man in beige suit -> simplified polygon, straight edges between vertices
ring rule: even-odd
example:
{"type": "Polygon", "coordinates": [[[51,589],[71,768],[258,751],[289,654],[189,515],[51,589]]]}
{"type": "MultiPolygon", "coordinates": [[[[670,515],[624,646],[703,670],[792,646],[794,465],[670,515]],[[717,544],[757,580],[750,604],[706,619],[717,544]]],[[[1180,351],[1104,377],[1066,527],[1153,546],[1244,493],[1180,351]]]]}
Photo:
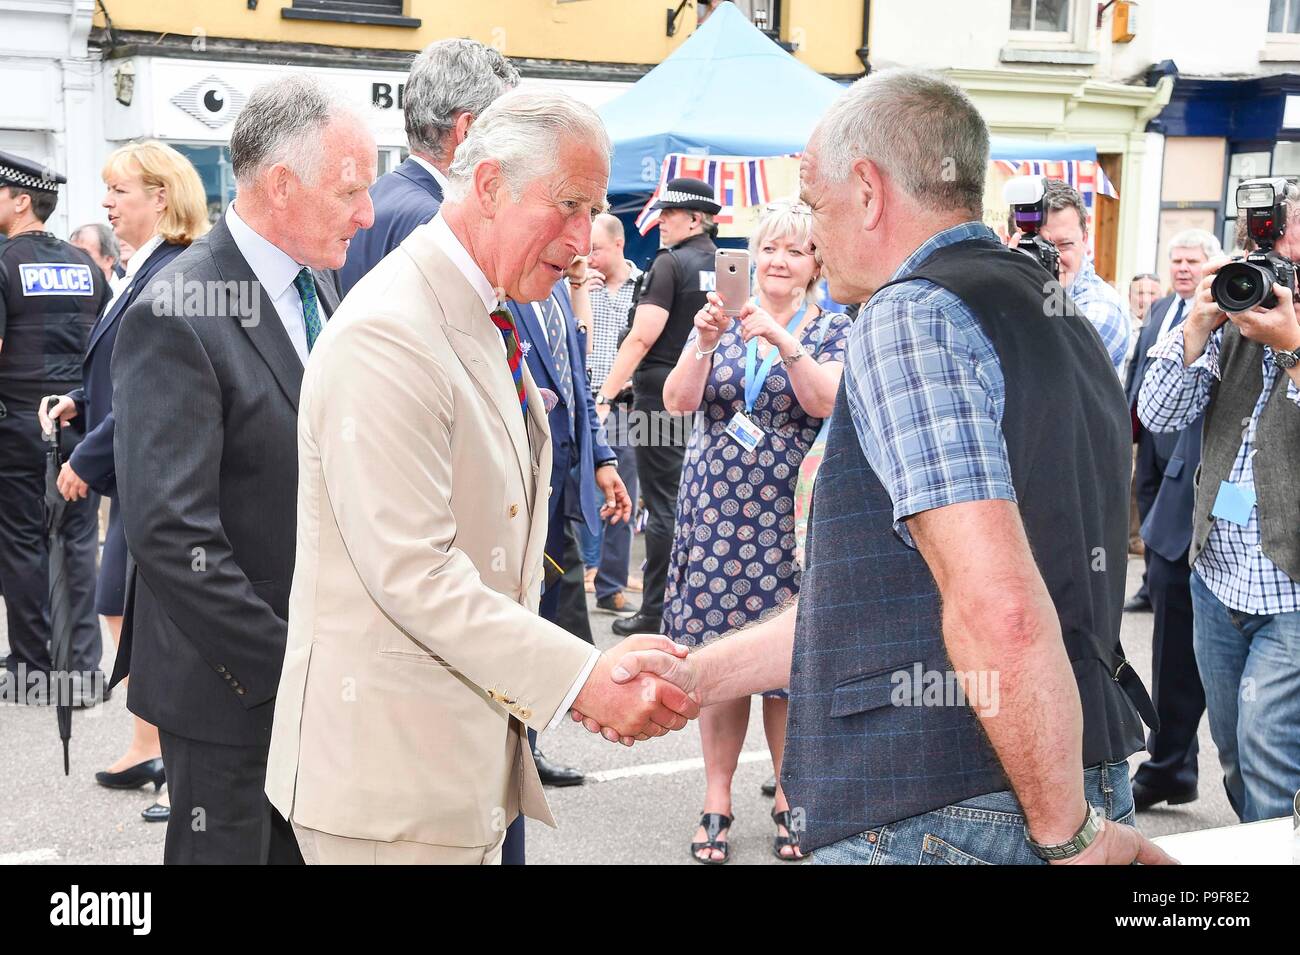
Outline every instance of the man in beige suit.
{"type": "MultiPolygon", "coordinates": [[[[699,712],[694,700],[661,680],[619,687],[608,674],[629,643],[604,654],[536,615],[542,580],[550,449],[543,397],[520,362],[518,386],[510,364],[519,344],[497,309],[506,296],[522,303],[544,298],[575,256],[588,252],[591,218],[603,209],[611,145],[595,112],[560,94],[514,92],[485,109],[455,156],[441,213],[411,235],[353,288],[322,333],[304,375],[299,417],[298,540],[286,655],[276,708],[266,785],[269,798],[293,826],[308,863],[497,862],[505,829],[519,812],[553,826],[526,740],[525,726],[545,731],[575,707],[627,743],[681,728],[699,712]]],[[[607,512],[628,516],[626,493],[607,500],[607,512]]],[[[636,645],[673,649],[665,638],[640,637],[636,645]]]]}

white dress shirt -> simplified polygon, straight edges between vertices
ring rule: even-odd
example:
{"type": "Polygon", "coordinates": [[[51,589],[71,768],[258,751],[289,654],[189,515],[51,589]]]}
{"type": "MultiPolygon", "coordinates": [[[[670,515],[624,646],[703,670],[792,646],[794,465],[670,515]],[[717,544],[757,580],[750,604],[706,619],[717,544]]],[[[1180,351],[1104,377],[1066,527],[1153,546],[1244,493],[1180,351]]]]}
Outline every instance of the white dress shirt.
{"type": "Polygon", "coordinates": [[[132,283],[134,277],[143,266],[149,257],[163,241],[161,234],[156,234],[138,248],[131,257],[122,276],[115,276],[110,280],[109,284],[112,295],[108,303],[100,314],[105,316],[111,310],[121,296],[132,283]]]}
{"type": "Polygon", "coordinates": [[[226,212],[226,223],[237,247],[249,265],[262,289],[267,293],[288,336],[290,341],[303,364],[307,361],[308,351],[302,299],[293,282],[303,267],[285,252],[252,229],[239,215],[233,203],[226,212]]]}
{"type": "MultiPolygon", "coordinates": [[[[499,302],[492,284],[452,231],[439,212],[428,224],[434,241],[480,297],[486,311],[490,313],[498,307],[499,302]]],[[[548,731],[561,722],[601,657],[600,651],[593,648],[587,662],[546,727],[548,731]]],[[[503,350],[505,344],[502,338],[503,350]]]]}
{"type": "Polygon", "coordinates": [[[1190,316],[1191,300],[1177,297],[1175,301],[1171,302],[1163,317],[1157,341],[1167,335],[1178,312],[1181,301],[1184,320],[1190,316]]]}

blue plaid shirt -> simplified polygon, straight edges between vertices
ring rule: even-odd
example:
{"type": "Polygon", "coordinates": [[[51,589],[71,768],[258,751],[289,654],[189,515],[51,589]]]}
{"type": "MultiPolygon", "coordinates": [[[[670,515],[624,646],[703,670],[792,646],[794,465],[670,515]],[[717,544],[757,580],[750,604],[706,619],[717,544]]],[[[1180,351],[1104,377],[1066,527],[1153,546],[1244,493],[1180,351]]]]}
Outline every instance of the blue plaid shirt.
{"type": "MultiPolygon", "coordinates": [[[[883,289],[870,300],[850,330],[843,385],[864,456],[894,501],[895,531],[912,546],[904,519],[920,512],[962,502],[993,499],[1016,500],[1001,423],[1005,405],[1005,383],[994,348],[973,312],[953,293],[925,280],[914,280],[883,289]]],[[[999,242],[994,231],[973,220],[940,232],[921,245],[895,272],[894,280],[916,269],[933,251],[971,238],[999,242]]]]}
{"type": "MultiPolygon", "coordinates": [[[[1274,564],[1263,552],[1256,505],[1245,526],[1216,518],[1194,567],[1209,590],[1227,607],[1243,613],[1267,615],[1300,611],[1300,585],[1274,564]]],[[[1212,382],[1220,377],[1218,358],[1223,331],[1222,326],[1211,337],[1202,356],[1185,368],[1183,326],[1168,331],[1149,352],[1153,360],[1140,387],[1137,408],[1139,419],[1152,432],[1179,431],[1196,419],[1209,405],[1212,382]]],[[[1281,371],[1272,363],[1272,350],[1265,346],[1263,385],[1228,478],[1228,482],[1253,488],[1253,453],[1258,419],[1281,371]]],[[[1287,397],[1300,407],[1300,390],[1293,381],[1287,384],[1287,397]]],[[[1218,489],[1200,489],[1216,493],[1218,489]]]]}
{"type": "Polygon", "coordinates": [[[1123,367],[1127,359],[1129,349],[1132,323],[1127,308],[1117,292],[1097,274],[1091,260],[1086,258],[1067,289],[1077,309],[1085,316],[1098,332],[1117,372],[1123,367]]]}

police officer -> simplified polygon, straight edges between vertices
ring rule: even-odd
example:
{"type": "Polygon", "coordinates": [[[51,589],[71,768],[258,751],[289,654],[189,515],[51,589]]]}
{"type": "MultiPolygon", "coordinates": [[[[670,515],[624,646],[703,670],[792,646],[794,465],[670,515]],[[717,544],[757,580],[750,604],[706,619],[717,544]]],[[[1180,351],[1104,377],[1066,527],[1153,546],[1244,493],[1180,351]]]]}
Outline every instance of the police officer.
{"type": "MultiPolygon", "coordinates": [[[[48,552],[43,526],[44,452],[36,408],[44,394],[65,393],[80,384],[82,361],[91,327],[110,294],[103,275],[88,254],[48,233],[45,223],[57,205],[58,186],[67,179],[21,157],[0,152],[0,230],[9,240],[0,246],[0,503],[0,573],[7,613],[9,652],[0,680],[8,680],[5,697],[18,702],[47,701],[50,643],[48,552]]],[[[96,495],[67,504],[63,527],[71,595],[73,705],[93,705],[102,698],[104,681],[98,672],[102,643],[93,605],[97,535],[96,495]]],[[[76,419],[62,432],[65,457],[83,435],[76,419]]]]}
{"type": "Polygon", "coordinates": [[[651,424],[630,430],[646,514],[646,563],[641,610],[636,614],[613,622],[612,630],[622,636],[646,632],[661,633],[665,586],[673,541],[676,502],[688,435],[680,422],[670,424],[663,403],[663,385],[679,358],[692,329],[693,320],[714,284],[714,217],[721,209],[708,182],[683,176],[670,180],[654,208],[660,210],[659,227],[662,246],[647,273],[636,301],[632,325],[595,400],[602,419],[630,376],[633,380],[633,411],[651,424]]]}

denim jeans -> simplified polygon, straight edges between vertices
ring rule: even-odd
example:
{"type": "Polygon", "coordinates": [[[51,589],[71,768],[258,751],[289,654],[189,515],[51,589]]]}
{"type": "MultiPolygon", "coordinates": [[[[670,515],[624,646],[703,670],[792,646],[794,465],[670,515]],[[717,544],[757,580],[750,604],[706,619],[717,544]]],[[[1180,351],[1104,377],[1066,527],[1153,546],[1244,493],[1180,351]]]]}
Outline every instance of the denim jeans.
{"type": "MultiPolygon", "coordinates": [[[[813,864],[935,865],[1046,864],[1027,847],[1024,815],[1014,794],[1008,790],[973,798],[926,813],[872,829],[816,850],[812,855],[813,864]]],[[[1134,820],[1134,807],[1127,763],[1105,763],[1084,770],[1085,796],[1089,803],[1101,809],[1109,820],[1131,825],[1134,820]]]]}
{"type": "Polygon", "coordinates": [[[1271,615],[1253,615],[1232,610],[1217,599],[1194,570],[1190,578],[1194,617],[1194,649],[1206,697],[1211,735],[1218,749],[1228,798],[1244,823],[1290,815],[1300,780],[1300,612],[1271,615]]]}

